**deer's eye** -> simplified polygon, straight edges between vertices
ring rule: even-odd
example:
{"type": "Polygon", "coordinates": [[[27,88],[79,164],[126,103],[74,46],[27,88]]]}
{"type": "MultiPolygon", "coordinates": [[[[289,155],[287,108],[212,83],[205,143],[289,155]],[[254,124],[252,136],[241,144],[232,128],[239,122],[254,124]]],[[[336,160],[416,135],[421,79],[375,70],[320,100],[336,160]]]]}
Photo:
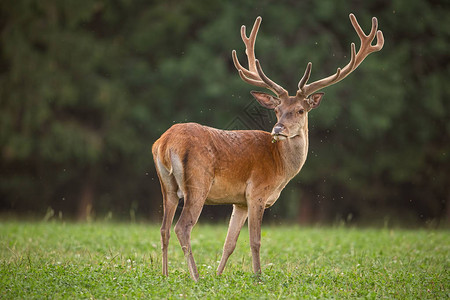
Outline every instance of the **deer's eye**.
{"type": "Polygon", "coordinates": [[[300,109],[297,113],[299,114],[303,114],[304,113],[304,109],[300,109]]]}

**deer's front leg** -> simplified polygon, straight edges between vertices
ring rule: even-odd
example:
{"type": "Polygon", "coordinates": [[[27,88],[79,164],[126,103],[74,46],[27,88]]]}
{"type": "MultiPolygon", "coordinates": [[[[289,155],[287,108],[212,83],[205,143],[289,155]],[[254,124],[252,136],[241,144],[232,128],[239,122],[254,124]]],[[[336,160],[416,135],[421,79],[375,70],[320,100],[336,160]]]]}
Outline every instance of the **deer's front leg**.
{"type": "Polygon", "coordinates": [[[247,208],[235,205],[233,205],[233,211],[230,220],[228,231],[224,245],[222,257],[219,266],[217,270],[217,274],[220,275],[223,271],[229,257],[233,252],[236,246],[236,243],[241,229],[244,224],[247,217],[247,208]]]}
{"type": "Polygon", "coordinates": [[[248,223],[249,229],[250,245],[252,253],[253,269],[255,274],[261,274],[260,257],[261,233],[261,225],[265,207],[263,199],[259,199],[248,204],[248,223]]]}

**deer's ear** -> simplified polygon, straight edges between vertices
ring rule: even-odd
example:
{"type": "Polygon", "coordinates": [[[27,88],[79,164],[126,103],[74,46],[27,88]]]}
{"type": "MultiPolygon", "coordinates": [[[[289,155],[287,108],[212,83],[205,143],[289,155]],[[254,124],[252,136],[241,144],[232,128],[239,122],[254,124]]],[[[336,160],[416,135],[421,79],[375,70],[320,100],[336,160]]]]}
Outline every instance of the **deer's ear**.
{"type": "Polygon", "coordinates": [[[309,106],[309,109],[311,109],[315,108],[319,106],[322,99],[324,95],[323,91],[318,93],[315,93],[309,96],[306,100],[309,106]]]}
{"type": "Polygon", "coordinates": [[[264,107],[269,109],[273,109],[281,103],[281,100],[278,98],[269,94],[261,92],[253,91],[251,91],[252,96],[264,107]]]}

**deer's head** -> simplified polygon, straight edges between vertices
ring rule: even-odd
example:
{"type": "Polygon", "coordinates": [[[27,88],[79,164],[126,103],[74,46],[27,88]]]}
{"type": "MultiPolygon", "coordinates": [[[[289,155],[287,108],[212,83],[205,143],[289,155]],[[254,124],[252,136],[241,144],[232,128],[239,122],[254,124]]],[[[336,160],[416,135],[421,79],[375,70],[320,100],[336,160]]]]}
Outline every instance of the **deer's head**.
{"type": "Polygon", "coordinates": [[[264,107],[275,110],[277,122],[273,128],[271,133],[275,141],[294,137],[300,134],[301,130],[307,126],[307,115],[310,110],[319,106],[324,94],[316,91],[336,83],[343,79],[359,66],[359,65],[370,53],[378,51],[383,47],[384,41],[383,35],[381,31],[377,30],[377,19],[372,17],[372,26],[370,34],[366,35],[359,25],[354,15],[350,14],[350,20],[361,41],[361,46],[356,54],[355,43],[351,43],[351,58],[349,63],[343,68],[338,68],[335,74],[309,84],[307,84],[311,73],[312,62],[308,62],[305,72],[298,85],[298,89],[295,96],[289,96],[288,92],[282,87],[274,82],[265,75],[261,67],[260,63],[255,57],[254,47],[256,38],[262,18],[258,17],[255,22],[249,38],[246,34],[246,29],[244,25],[241,28],[241,36],[246,48],[246,52],[248,59],[248,70],[239,63],[235,49],[232,53],[232,58],[242,80],[252,85],[265,88],[270,90],[276,95],[253,91],[251,92],[255,99],[264,107]],[[376,45],[371,45],[376,35],[377,41],[376,45]]]}

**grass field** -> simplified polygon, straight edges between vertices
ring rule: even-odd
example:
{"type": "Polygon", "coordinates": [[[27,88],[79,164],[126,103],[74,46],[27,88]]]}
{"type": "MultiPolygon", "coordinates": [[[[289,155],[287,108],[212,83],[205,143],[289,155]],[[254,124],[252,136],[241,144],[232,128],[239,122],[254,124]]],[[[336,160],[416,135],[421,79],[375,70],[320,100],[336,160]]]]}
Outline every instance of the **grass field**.
{"type": "Polygon", "coordinates": [[[237,247],[221,277],[215,275],[226,231],[226,226],[198,224],[194,229],[192,244],[201,279],[196,283],[190,280],[182,252],[173,232],[169,252],[169,275],[167,279],[161,276],[161,261],[159,229],[158,225],[102,223],[76,224],[55,222],[41,223],[8,221],[0,223],[0,297],[5,299],[62,298],[93,298],[97,299],[138,298],[233,298],[237,299],[324,298],[385,298],[408,299],[450,299],[450,236],[448,231],[335,228],[304,228],[293,226],[276,227],[264,226],[261,251],[263,275],[259,278],[252,275],[248,231],[243,229],[237,247]]]}

